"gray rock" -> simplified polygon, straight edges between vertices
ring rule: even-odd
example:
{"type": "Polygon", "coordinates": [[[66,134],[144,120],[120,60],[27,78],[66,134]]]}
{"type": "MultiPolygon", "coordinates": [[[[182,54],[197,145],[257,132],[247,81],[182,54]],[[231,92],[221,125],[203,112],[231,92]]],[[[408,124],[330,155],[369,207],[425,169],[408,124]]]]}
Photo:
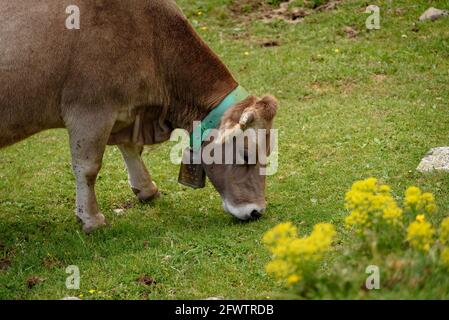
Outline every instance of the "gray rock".
{"type": "Polygon", "coordinates": [[[423,158],[417,169],[420,172],[443,171],[449,172],[449,147],[437,147],[439,148],[434,148],[430,150],[428,154],[423,158]]]}
{"type": "Polygon", "coordinates": [[[421,21],[430,20],[434,21],[440,18],[445,17],[449,15],[449,12],[445,10],[442,10],[432,7],[428,9],[420,16],[419,20],[421,21]]]}

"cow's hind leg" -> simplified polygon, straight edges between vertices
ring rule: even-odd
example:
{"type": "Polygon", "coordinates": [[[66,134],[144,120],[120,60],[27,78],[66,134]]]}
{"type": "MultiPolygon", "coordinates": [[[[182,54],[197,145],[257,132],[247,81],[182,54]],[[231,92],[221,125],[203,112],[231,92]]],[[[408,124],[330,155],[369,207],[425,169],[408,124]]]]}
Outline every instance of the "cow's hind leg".
{"type": "Polygon", "coordinates": [[[125,145],[120,145],[119,148],[120,149],[126,164],[127,169],[128,171],[129,183],[133,191],[139,199],[141,201],[149,201],[159,196],[158,189],[156,185],[153,181],[141,157],[143,146],[141,146],[130,144],[125,145]]]}
{"type": "Polygon", "coordinates": [[[76,121],[69,121],[68,127],[70,138],[70,145],[72,157],[72,165],[76,180],[76,215],[83,223],[83,230],[88,233],[106,224],[104,214],[99,212],[95,191],[95,185],[98,174],[101,168],[104,151],[113,126],[116,119],[113,114],[96,114],[80,114],[76,116],[76,121]]]}

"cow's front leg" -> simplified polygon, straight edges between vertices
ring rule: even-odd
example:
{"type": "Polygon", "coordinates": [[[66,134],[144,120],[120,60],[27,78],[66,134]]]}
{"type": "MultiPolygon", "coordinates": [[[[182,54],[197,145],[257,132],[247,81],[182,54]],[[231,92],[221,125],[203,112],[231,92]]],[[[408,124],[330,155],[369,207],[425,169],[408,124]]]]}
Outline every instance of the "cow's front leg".
{"type": "Polygon", "coordinates": [[[122,154],[125,161],[128,172],[129,183],[133,191],[139,199],[141,201],[148,201],[153,199],[159,196],[158,189],[156,185],[152,180],[151,176],[148,171],[141,157],[143,146],[141,146],[130,144],[125,145],[120,145],[119,148],[122,154]]]}
{"type": "Polygon", "coordinates": [[[107,115],[96,114],[91,116],[78,115],[74,124],[68,127],[70,138],[70,145],[72,157],[72,165],[76,181],[76,214],[83,224],[83,229],[87,234],[106,224],[104,215],[99,212],[95,191],[95,185],[97,177],[102,165],[103,154],[115,120],[113,118],[111,114],[107,115]]]}

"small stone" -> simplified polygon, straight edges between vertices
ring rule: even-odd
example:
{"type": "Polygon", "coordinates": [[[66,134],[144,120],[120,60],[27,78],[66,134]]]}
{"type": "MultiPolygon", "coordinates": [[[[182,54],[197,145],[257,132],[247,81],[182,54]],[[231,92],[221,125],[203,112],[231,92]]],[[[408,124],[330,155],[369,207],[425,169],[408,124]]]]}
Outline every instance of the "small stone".
{"type": "Polygon", "coordinates": [[[420,16],[419,20],[422,21],[429,20],[434,21],[440,18],[445,17],[449,15],[449,12],[445,10],[442,10],[432,7],[428,9],[420,16]]]}
{"type": "Polygon", "coordinates": [[[430,150],[428,154],[423,158],[417,169],[419,172],[423,172],[442,171],[449,172],[449,147],[437,147],[439,148],[434,148],[430,150]]]}
{"type": "Polygon", "coordinates": [[[119,214],[119,216],[124,214],[125,210],[120,208],[119,209],[115,209],[113,210],[118,216],[119,214]]]}

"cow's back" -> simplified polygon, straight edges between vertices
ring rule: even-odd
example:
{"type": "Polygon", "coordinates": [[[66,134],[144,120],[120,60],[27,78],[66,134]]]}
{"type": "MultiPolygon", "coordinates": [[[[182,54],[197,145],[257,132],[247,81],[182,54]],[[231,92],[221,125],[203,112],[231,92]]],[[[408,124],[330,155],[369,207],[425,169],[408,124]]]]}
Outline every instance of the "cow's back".
{"type": "Polygon", "coordinates": [[[149,57],[148,41],[144,39],[144,34],[149,22],[144,20],[144,8],[150,4],[159,4],[170,10],[177,10],[171,1],[161,1],[133,0],[129,1],[107,0],[80,0],[76,2],[80,9],[81,30],[69,30],[66,26],[67,13],[66,8],[74,3],[70,0],[21,0],[11,1],[1,0],[0,13],[0,117],[0,147],[16,142],[30,135],[45,129],[64,126],[64,113],[70,112],[69,108],[99,108],[103,104],[139,104],[144,97],[148,95],[148,87],[153,81],[143,72],[142,68],[151,73],[152,66],[149,57]]]}
{"type": "Polygon", "coordinates": [[[134,106],[158,106],[180,101],[183,96],[200,98],[209,95],[204,87],[205,82],[213,89],[233,80],[227,69],[194,32],[173,0],[77,0],[76,4],[80,10],[80,30],[67,30],[66,25],[67,14],[66,8],[74,4],[72,0],[20,0],[12,1],[0,0],[0,120],[0,147],[16,142],[44,129],[62,127],[71,121],[76,121],[81,108],[93,113],[99,108],[120,108],[125,113],[134,106]]]}
{"type": "Polygon", "coordinates": [[[57,18],[55,12],[65,9],[56,1],[44,1],[19,0],[15,1],[2,1],[0,8],[0,119],[0,147],[11,143],[46,128],[60,126],[58,107],[58,90],[63,82],[65,69],[68,63],[70,47],[62,44],[70,40],[62,32],[64,25],[63,15],[57,18]]]}

